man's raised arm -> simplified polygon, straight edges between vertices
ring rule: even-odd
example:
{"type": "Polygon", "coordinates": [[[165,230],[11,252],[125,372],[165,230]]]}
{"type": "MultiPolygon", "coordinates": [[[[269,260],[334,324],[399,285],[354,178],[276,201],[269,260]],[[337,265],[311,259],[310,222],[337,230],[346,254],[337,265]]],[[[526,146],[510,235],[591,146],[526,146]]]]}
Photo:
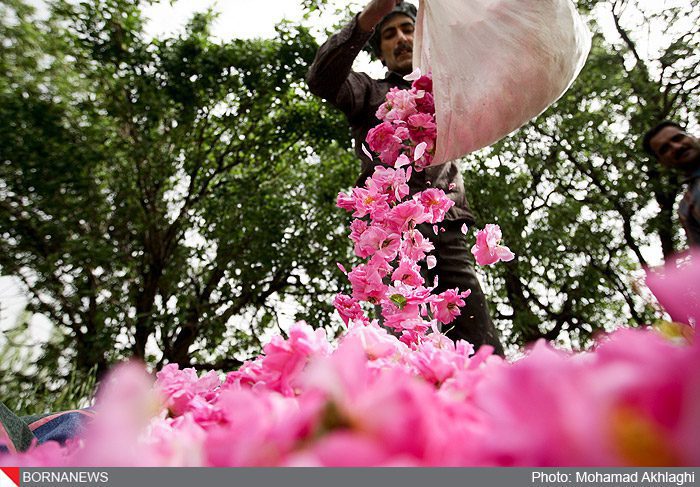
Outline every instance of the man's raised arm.
{"type": "Polygon", "coordinates": [[[355,59],[372,35],[375,27],[393,8],[400,0],[372,0],[353,20],[340,31],[332,36],[320,47],[307,75],[307,82],[312,93],[328,101],[351,117],[356,109],[362,105],[362,100],[367,84],[370,80],[368,76],[352,71],[352,65],[355,59]]]}

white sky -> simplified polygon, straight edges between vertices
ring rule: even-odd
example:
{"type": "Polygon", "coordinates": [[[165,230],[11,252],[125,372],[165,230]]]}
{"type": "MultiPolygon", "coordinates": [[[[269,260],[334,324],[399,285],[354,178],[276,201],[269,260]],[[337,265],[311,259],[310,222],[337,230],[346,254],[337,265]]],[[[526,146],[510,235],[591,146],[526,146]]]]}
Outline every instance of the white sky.
{"type": "MultiPolygon", "coordinates": [[[[219,14],[212,26],[212,36],[224,42],[234,38],[272,38],[275,34],[275,26],[283,20],[298,21],[303,19],[304,12],[300,0],[178,0],[173,6],[169,0],[162,0],[144,9],[144,14],[149,20],[146,25],[146,32],[154,38],[178,33],[194,13],[212,9],[219,14]]],[[[322,14],[314,14],[305,24],[311,27],[320,44],[325,38],[325,30],[334,26],[343,18],[333,12],[337,9],[350,5],[358,13],[366,2],[355,0],[330,0],[331,7],[325,9],[322,14]]],[[[383,66],[377,61],[372,61],[367,53],[362,52],[358,57],[355,68],[377,77],[383,74],[383,66]]]]}

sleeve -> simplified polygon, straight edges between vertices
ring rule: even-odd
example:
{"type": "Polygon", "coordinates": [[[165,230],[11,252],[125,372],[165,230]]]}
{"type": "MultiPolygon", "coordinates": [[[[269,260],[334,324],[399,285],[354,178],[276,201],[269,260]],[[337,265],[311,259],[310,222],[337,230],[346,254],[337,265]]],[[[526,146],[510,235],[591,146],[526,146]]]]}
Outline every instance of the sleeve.
{"type": "Polygon", "coordinates": [[[345,113],[350,120],[358,116],[365,107],[368,94],[373,80],[363,73],[357,73],[352,70],[352,65],[355,59],[372,35],[372,32],[362,32],[358,25],[358,13],[350,23],[337,33],[330,37],[319,49],[306,77],[307,83],[312,93],[324,99],[345,113]]]}

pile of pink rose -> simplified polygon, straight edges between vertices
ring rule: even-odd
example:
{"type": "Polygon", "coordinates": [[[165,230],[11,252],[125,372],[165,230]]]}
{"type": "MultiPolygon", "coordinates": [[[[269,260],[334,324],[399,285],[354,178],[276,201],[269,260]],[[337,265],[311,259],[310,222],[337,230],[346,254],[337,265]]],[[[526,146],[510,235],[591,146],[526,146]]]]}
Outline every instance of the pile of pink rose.
{"type": "MultiPolygon", "coordinates": [[[[95,407],[97,414],[84,435],[62,447],[53,442],[33,447],[28,452],[0,457],[0,464],[29,466],[503,466],[700,465],[700,348],[689,325],[673,340],[653,330],[624,329],[601,337],[591,352],[568,354],[540,342],[512,363],[494,355],[487,345],[475,352],[470,343],[450,340],[442,333],[469,302],[469,293],[454,289],[434,294],[438,282],[424,282],[420,265],[435,266],[432,244],[415,227],[426,222],[440,233],[440,222],[453,203],[442,189],[432,188],[409,197],[408,183],[412,174],[430,165],[437,134],[430,76],[413,75],[411,90],[392,90],[376,115],[382,122],[367,136],[367,145],[382,163],[364,185],[338,195],[338,205],[352,213],[351,239],[360,262],[347,273],[353,293],[336,297],[334,304],[347,329],[337,342],[330,342],[324,331],[299,322],[290,329],[287,340],[277,335],[265,346],[263,354],[222,378],[213,371],[199,376],[194,370],[165,365],[154,381],[141,364],[119,365],[101,385],[95,407]],[[381,320],[371,319],[368,310],[381,309],[381,320]]],[[[472,252],[480,265],[488,265],[514,258],[496,225],[488,225],[477,233],[472,252]]]]}

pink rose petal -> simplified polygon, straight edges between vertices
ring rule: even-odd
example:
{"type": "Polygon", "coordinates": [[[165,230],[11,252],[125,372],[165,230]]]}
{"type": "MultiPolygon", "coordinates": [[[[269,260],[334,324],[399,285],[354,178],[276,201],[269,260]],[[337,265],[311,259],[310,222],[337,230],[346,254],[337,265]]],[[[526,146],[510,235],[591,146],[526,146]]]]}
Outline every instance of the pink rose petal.
{"type": "Polygon", "coordinates": [[[425,151],[427,147],[427,143],[425,142],[421,142],[415,147],[414,156],[414,161],[416,161],[420,159],[425,153],[425,151]]]}
{"type": "Polygon", "coordinates": [[[410,74],[406,75],[403,79],[407,81],[415,81],[421,78],[422,74],[421,73],[420,68],[415,68],[410,74]]]}
{"type": "Polygon", "coordinates": [[[401,154],[396,160],[394,167],[397,169],[410,165],[411,163],[410,159],[405,155],[401,154]]]}

